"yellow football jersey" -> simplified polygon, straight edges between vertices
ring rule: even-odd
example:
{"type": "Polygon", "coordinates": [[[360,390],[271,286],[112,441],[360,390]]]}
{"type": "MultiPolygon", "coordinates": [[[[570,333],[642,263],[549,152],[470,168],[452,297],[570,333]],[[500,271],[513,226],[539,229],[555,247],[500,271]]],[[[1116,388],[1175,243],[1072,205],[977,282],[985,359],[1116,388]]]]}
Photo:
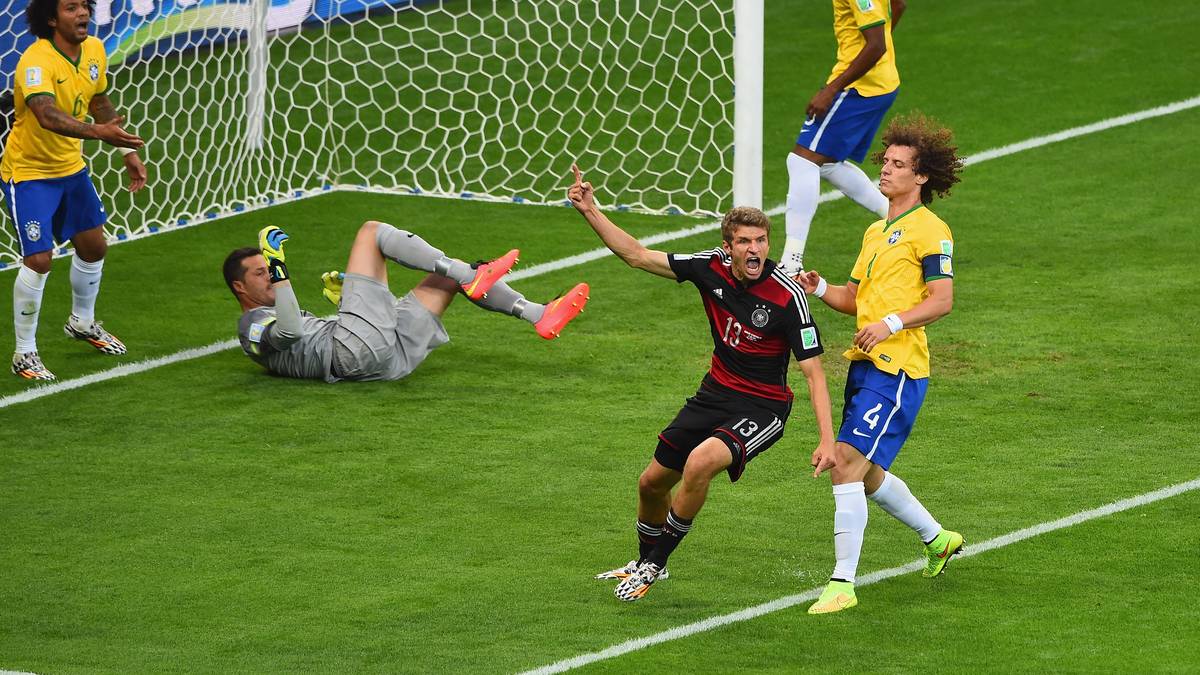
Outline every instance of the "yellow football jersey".
{"type": "Polygon", "coordinates": [[[85,120],[92,97],[107,90],[107,56],[102,41],[90,35],[82,44],[79,60],[73,61],[63,54],[50,40],[40,39],[28,47],[19,60],[14,79],[15,118],[0,164],[0,178],[17,182],[28,180],[68,176],[83,169],[82,140],[61,135],[44,129],[26,104],[33,96],[52,95],[59,108],[81,121],[85,120]]]}
{"type": "Polygon", "coordinates": [[[900,85],[893,44],[890,0],[833,0],[834,20],[834,31],[838,43],[837,62],[826,83],[831,82],[846,70],[854,59],[867,43],[861,31],[874,26],[883,25],[887,51],[868,72],[846,88],[855,88],[861,96],[877,96],[895,91],[900,85]]]}
{"type": "MultiPolygon", "coordinates": [[[[895,219],[875,221],[865,232],[860,251],[851,275],[851,281],[857,283],[857,329],[879,321],[888,314],[902,312],[916,306],[928,296],[927,281],[953,277],[952,260],[954,243],[949,227],[925,206],[919,205],[895,219]]],[[[869,355],[854,345],[843,354],[850,360],[870,360],[881,370],[895,375],[902,369],[911,378],[929,377],[929,351],[924,327],[904,329],[876,345],[869,355]]]]}

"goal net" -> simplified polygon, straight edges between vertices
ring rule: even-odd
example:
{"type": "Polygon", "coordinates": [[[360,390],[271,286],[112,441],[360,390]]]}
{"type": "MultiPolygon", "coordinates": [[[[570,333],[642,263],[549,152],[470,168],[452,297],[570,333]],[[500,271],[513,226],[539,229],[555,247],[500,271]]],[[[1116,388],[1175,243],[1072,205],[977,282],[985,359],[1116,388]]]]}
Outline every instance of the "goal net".
{"type": "MultiPolygon", "coordinates": [[[[132,130],[148,141],[142,155],[151,175],[147,190],[130,196],[120,156],[112,147],[85,141],[84,153],[110,215],[109,238],[126,239],[330,190],[363,190],[528,203],[562,203],[574,160],[603,182],[604,206],[659,213],[715,214],[730,206],[734,164],[733,5],[719,0],[447,0],[443,2],[397,0],[98,0],[92,29],[109,51],[110,95],[132,130]]],[[[20,0],[0,13],[0,83],[10,92],[18,55],[30,42],[20,0]]],[[[0,263],[11,267],[20,254],[6,213],[0,238],[0,263]]]]}

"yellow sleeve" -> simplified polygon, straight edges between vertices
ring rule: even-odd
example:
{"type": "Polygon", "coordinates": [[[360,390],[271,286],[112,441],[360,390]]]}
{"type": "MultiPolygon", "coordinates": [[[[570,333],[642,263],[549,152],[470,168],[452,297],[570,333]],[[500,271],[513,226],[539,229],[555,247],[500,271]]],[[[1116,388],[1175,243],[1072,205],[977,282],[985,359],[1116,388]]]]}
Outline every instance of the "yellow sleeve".
{"type": "Polygon", "coordinates": [[[866,239],[867,233],[864,233],[862,244],[854,265],[851,272],[850,281],[856,284],[860,284],[865,277],[867,268],[869,262],[866,258],[866,239]]]}
{"type": "Polygon", "coordinates": [[[106,51],[101,41],[98,46],[100,67],[99,72],[99,78],[97,82],[97,86],[96,93],[101,94],[106,93],[108,89],[107,68],[108,64],[106,51]]]}
{"type": "Polygon", "coordinates": [[[931,255],[938,255],[953,256],[954,243],[949,228],[943,223],[938,223],[938,227],[930,228],[915,242],[917,260],[922,260],[931,255]]]}
{"type": "Polygon", "coordinates": [[[884,3],[889,3],[889,0],[850,0],[851,9],[853,14],[855,23],[860,31],[878,25],[886,23],[891,6],[884,7],[884,3]]]}
{"type": "Polygon", "coordinates": [[[954,277],[953,266],[954,243],[949,228],[943,223],[939,221],[935,227],[928,228],[913,244],[916,257],[922,266],[923,276],[926,281],[941,278],[950,278],[954,277]]]}
{"type": "Polygon", "coordinates": [[[16,82],[25,101],[36,95],[46,95],[55,96],[52,68],[35,54],[30,53],[34,50],[27,50],[19,60],[16,72],[16,82]]]}

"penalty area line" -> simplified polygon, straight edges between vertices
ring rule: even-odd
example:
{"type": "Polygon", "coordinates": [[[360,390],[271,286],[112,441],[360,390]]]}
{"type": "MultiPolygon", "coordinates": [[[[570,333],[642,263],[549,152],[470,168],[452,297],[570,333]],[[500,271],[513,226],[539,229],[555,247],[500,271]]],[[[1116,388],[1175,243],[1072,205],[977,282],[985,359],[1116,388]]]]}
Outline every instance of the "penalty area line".
{"type": "MultiPolygon", "coordinates": [[[[652,635],[627,641],[596,652],[581,655],[525,672],[520,675],[547,675],[563,672],[674,640],[680,639],[728,625],[753,619],[815,600],[823,590],[822,586],[728,614],[720,615],[677,627],[652,635]]],[[[1198,478],[1051,521],[1014,531],[979,543],[966,546],[958,557],[966,558],[1007,546],[1041,535],[1180,495],[1189,491],[1200,489],[1200,478],[1198,478]]],[[[869,585],[923,569],[925,560],[919,559],[908,564],[874,572],[857,578],[856,587],[869,585]]]]}
{"type": "MultiPolygon", "coordinates": [[[[1194,108],[1200,107],[1200,95],[1188,99],[1112,118],[984,151],[965,158],[965,164],[971,165],[1074,138],[1194,108]]],[[[229,340],[204,347],[188,349],[166,356],[123,365],[79,378],[38,386],[21,393],[0,398],[0,409],[61,392],[153,369],[161,366],[205,356],[238,346],[237,340],[229,340]]],[[[506,279],[515,281],[581,265],[613,255],[607,248],[599,248],[579,254],[517,270],[507,275],[506,279]]],[[[720,221],[702,223],[691,227],[649,236],[640,240],[643,245],[650,246],[716,230],[720,228],[720,221]]],[[[820,195],[818,202],[823,203],[842,198],[841,192],[830,191],[820,195]]],[[[786,210],[783,204],[766,211],[770,215],[778,215],[786,210]]]]}

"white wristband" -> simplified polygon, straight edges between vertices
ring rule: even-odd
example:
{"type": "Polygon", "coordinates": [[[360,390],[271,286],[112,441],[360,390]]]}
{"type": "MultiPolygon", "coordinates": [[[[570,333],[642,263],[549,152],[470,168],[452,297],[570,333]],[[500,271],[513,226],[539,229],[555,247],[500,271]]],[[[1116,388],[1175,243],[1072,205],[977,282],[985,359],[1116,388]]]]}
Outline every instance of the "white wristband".
{"type": "Polygon", "coordinates": [[[824,278],[820,278],[815,289],[813,292],[813,295],[818,298],[822,298],[827,291],[828,285],[824,278]]]}
{"type": "Polygon", "coordinates": [[[118,152],[124,157],[137,152],[137,150],[132,148],[121,147],[117,147],[118,152]]]}
{"type": "Polygon", "coordinates": [[[887,326],[893,335],[903,329],[904,324],[895,312],[884,317],[882,320],[887,326]]]}

